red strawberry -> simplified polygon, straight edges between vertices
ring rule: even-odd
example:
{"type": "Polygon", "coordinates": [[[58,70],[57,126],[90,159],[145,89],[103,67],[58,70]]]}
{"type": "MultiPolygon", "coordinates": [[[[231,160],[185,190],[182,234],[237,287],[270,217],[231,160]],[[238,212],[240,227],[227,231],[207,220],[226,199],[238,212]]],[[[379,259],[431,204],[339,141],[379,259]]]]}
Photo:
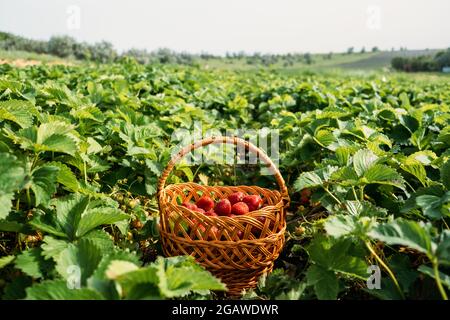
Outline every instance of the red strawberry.
{"type": "Polygon", "coordinates": [[[218,214],[214,211],[213,210],[210,210],[203,213],[206,215],[209,216],[218,216],[218,214]]]}
{"type": "Polygon", "coordinates": [[[300,191],[301,197],[309,198],[311,195],[311,190],[307,188],[303,189],[300,191]]]}
{"type": "Polygon", "coordinates": [[[197,206],[194,204],[188,201],[184,201],[182,204],[182,206],[183,206],[191,210],[195,211],[196,208],[197,210],[197,206]]]}
{"type": "MultiPolygon", "coordinates": [[[[257,228],[259,227],[253,226],[251,230],[252,233],[257,237],[259,237],[260,233],[262,229],[257,228]]],[[[258,220],[264,225],[265,223],[266,218],[260,216],[255,218],[258,220]]]]}
{"type": "Polygon", "coordinates": [[[304,205],[305,205],[309,204],[310,200],[311,192],[311,190],[307,188],[303,189],[300,192],[301,197],[300,198],[300,203],[304,205]]]}
{"type": "Polygon", "coordinates": [[[218,215],[223,216],[229,216],[231,213],[231,204],[229,200],[227,199],[222,199],[216,204],[215,209],[218,215]]]}
{"type": "Polygon", "coordinates": [[[206,211],[207,211],[211,210],[214,206],[214,201],[208,196],[203,196],[196,202],[197,207],[201,208],[206,211]]]}
{"type": "Polygon", "coordinates": [[[234,203],[240,202],[242,201],[245,195],[243,192],[236,192],[228,196],[228,200],[230,201],[231,205],[236,204],[234,203]]]}
{"type": "Polygon", "coordinates": [[[300,201],[300,202],[302,205],[306,205],[309,204],[309,199],[310,198],[306,197],[301,196],[300,201]]]}
{"type": "MultiPolygon", "coordinates": [[[[196,225],[197,225],[196,227],[196,228],[202,232],[205,232],[206,230],[205,226],[203,224],[199,223],[198,226],[197,223],[198,221],[196,219],[192,219],[193,224],[196,225]]],[[[195,230],[191,230],[194,231],[195,233],[195,230]]]]}
{"type": "Polygon", "coordinates": [[[205,210],[201,208],[196,207],[193,211],[201,213],[205,213],[205,210]]]}
{"type": "Polygon", "coordinates": [[[243,202],[246,203],[250,211],[253,211],[259,209],[261,206],[263,201],[259,195],[248,195],[243,198],[243,202]]]}
{"type": "Polygon", "coordinates": [[[238,202],[234,204],[233,205],[231,209],[231,213],[235,215],[243,215],[249,212],[249,208],[246,203],[242,202],[238,202]]]}
{"type": "Polygon", "coordinates": [[[219,238],[219,231],[217,227],[213,226],[212,226],[207,236],[207,240],[215,240],[219,238]]]}

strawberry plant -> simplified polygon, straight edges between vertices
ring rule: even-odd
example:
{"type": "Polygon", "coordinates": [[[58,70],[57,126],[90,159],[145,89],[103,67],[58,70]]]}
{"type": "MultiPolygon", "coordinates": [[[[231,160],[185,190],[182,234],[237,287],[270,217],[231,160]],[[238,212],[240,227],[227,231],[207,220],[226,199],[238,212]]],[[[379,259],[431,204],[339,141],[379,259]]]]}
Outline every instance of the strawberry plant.
{"type": "MultiPolygon", "coordinates": [[[[36,65],[20,69],[9,65],[0,65],[0,298],[5,299],[129,299],[218,298],[215,292],[225,290],[224,285],[189,257],[163,258],[158,232],[157,182],[174,149],[191,141],[179,129],[193,132],[202,123],[202,130],[272,129],[279,131],[280,157],[279,166],[289,190],[291,203],[287,211],[286,245],[271,274],[261,279],[258,288],[245,293],[244,298],[321,299],[447,299],[450,287],[450,86],[447,78],[407,78],[396,74],[363,76],[306,74],[289,76],[273,72],[249,73],[207,70],[197,67],[170,65],[141,65],[129,58],[114,64],[63,66],[36,65]],[[380,288],[370,289],[366,284],[371,266],[380,268],[380,288]]],[[[248,165],[231,166],[215,164],[189,166],[181,162],[169,178],[168,183],[189,182],[213,185],[254,185],[277,189],[273,176],[260,176],[248,165]]],[[[197,203],[179,204],[219,220],[223,216],[244,215],[265,205],[260,196],[235,193],[224,199],[201,198],[197,203]]],[[[185,232],[198,232],[201,238],[215,240],[217,231],[201,226],[195,231],[186,226],[185,232]]],[[[271,220],[258,216],[261,226],[250,231],[257,236],[271,220]]],[[[235,239],[243,239],[242,231],[237,231],[235,239]]]]}

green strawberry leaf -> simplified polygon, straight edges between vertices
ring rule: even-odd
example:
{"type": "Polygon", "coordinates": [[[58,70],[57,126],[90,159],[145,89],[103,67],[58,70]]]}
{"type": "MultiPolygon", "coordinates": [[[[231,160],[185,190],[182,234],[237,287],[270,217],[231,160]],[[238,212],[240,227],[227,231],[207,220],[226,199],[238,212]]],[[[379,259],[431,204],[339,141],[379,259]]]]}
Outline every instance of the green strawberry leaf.
{"type": "Polygon", "coordinates": [[[14,192],[22,188],[24,183],[25,175],[25,171],[23,167],[16,157],[8,153],[0,153],[0,219],[3,219],[7,217],[10,211],[11,207],[11,202],[14,196],[14,192]]]}
{"type": "Polygon", "coordinates": [[[53,267],[53,263],[49,261],[45,260],[42,254],[42,249],[38,248],[32,248],[24,251],[16,257],[15,264],[16,267],[26,274],[36,279],[44,277],[45,272],[49,270],[53,267]]]}
{"type": "Polygon", "coordinates": [[[115,223],[119,221],[125,220],[131,217],[122,211],[118,209],[106,207],[101,207],[88,210],[82,214],[76,233],[76,237],[80,237],[98,226],[107,224],[111,224],[115,223]]]}
{"type": "Polygon", "coordinates": [[[363,176],[376,162],[378,160],[378,156],[377,156],[371,151],[367,149],[361,149],[354,154],[353,159],[353,166],[355,171],[359,177],[363,176]]]}
{"type": "Polygon", "coordinates": [[[34,193],[35,197],[35,205],[38,206],[41,204],[48,205],[52,195],[56,192],[56,184],[59,168],[54,166],[44,165],[45,166],[38,167],[32,171],[31,185],[31,189],[34,193]]]}
{"type": "Polygon", "coordinates": [[[339,292],[339,282],[334,273],[334,272],[322,268],[319,266],[313,265],[308,268],[306,275],[308,285],[314,286],[314,290],[318,299],[321,300],[336,300],[339,292]]]}
{"type": "Polygon", "coordinates": [[[62,280],[47,280],[40,283],[34,285],[26,289],[26,299],[29,300],[102,300],[104,299],[99,293],[87,288],[74,289],[69,287],[66,281],[62,280]]]}
{"type": "Polygon", "coordinates": [[[7,255],[9,256],[4,256],[0,258],[0,269],[1,269],[8,265],[9,264],[13,261],[14,261],[15,257],[14,255],[7,255]]]}
{"type": "Polygon", "coordinates": [[[67,248],[61,251],[56,260],[56,271],[66,280],[72,283],[84,286],[88,278],[92,275],[102,259],[102,253],[99,247],[96,246],[92,240],[80,239],[77,244],[68,244],[67,248]]]}
{"type": "Polygon", "coordinates": [[[382,241],[390,245],[403,245],[426,254],[430,257],[433,256],[435,245],[432,240],[431,233],[432,226],[429,224],[399,218],[393,221],[377,225],[372,230],[368,232],[369,237],[382,241]]]}

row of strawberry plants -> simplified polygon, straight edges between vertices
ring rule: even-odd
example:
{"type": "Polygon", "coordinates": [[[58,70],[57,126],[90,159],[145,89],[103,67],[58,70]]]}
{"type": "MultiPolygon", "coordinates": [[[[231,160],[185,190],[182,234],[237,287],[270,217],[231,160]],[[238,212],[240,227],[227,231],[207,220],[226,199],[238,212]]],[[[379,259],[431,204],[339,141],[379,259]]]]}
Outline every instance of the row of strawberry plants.
{"type": "MultiPolygon", "coordinates": [[[[37,66],[21,69],[0,65],[0,179],[1,289],[5,298],[37,298],[42,291],[57,292],[54,296],[42,295],[46,298],[100,297],[105,298],[147,298],[183,296],[189,292],[205,295],[209,289],[220,290],[224,287],[189,260],[155,259],[161,254],[156,227],[158,212],[155,196],[157,180],[178,141],[171,139],[172,133],[179,128],[191,130],[200,122],[204,129],[269,128],[280,130],[281,166],[293,200],[290,210],[287,247],[277,263],[278,269],[248,296],[302,298],[325,298],[373,296],[384,298],[446,297],[448,255],[449,175],[449,85],[445,80],[417,81],[394,76],[365,78],[309,76],[288,77],[271,73],[247,74],[201,70],[196,68],[173,66],[143,66],[126,59],[120,64],[92,66],[37,66]],[[381,290],[366,290],[367,267],[372,264],[381,266],[383,277],[381,290]],[[68,272],[81,272],[81,290],[67,291],[67,281],[78,279],[68,272]],[[307,190],[313,191],[310,200],[299,195],[307,190]],[[165,267],[167,278],[161,274],[160,269],[165,267]],[[79,266],[80,270],[70,270],[69,266],[79,266]],[[194,275],[185,279],[181,273],[194,275]]],[[[238,175],[245,182],[274,188],[272,179],[258,179],[245,167],[231,168],[215,165],[196,168],[180,165],[168,182],[193,181],[212,184],[234,184],[238,175]]]]}

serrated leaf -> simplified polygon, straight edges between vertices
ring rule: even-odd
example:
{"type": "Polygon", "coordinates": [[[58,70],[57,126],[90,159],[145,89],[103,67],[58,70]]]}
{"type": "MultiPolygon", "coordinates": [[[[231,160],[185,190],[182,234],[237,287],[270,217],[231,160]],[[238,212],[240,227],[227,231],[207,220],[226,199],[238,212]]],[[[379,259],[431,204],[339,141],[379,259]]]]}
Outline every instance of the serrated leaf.
{"type": "Polygon", "coordinates": [[[42,250],[42,255],[47,259],[52,259],[56,261],[60,254],[67,248],[69,244],[67,241],[61,240],[56,239],[50,236],[45,236],[44,238],[44,242],[41,246],[42,250]]]}
{"type": "Polygon", "coordinates": [[[26,274],[34,278],[41,278],[45,275],[42,273],[47,270],[52,266],[51,262],[45,260],[41,253],[43,251],[39,248],[33,248],[25,251],[20,254],[16,257],[15,264],[16,267],[26,274]]]}
{"type": "Polygon", "coordinates": [[[0,269],[1,269],[8,265],[9,264],[13,261],[14,261],[15,257],[14,255],[7,255],[9,256],[4,256],[0,258],[0,269]]]}
{"type": "Polygon", "coordinates": [[[27,294],[26,299],[29,300],[103,300],[103,297],[98,293],[90,289],[86,288],[75,289],[69,287],[66,281],[62,280],[48,280],[41,283],[33,285],[33,286],[26,289],[27,294]]]}
{"type": "Polygon", "coordinates": [[[439,219],[443,217],[444,216],[441,211],[442,206],[443,202],[443,198],[433,195],[419,195],[421,196],[417,196],[415,200],[417,205],[420,207],[425,215],[433,219],[439,219]]]}
{"type": "Polygon", "coordinates": [[[160,295],[166,298],[181,297],[193,291],[203,293],[212,290],[224,290],[224,285],[207,271],[202,268],[194,262],[192,258],[181,257],[165,258],[159,257],[156,261],[147,267],[121,274],[116,278],[124,288],[128,292],[132,291],[135,286],[145,283],[156,285],[159,289],[160,295]],[[189,273],[189,277],[185,276],[189,273]]]}
{"type": "Polygon", "coordinates": [[[31,189],[33,190],[35,197],[35,205],[37,206],[41,204],[47,205],[50,200],[52,195],[56,192],[56,186],[57,176],[59,172],[59,168],[53,166],[45,165],[32,170],[32,174],[31,189]]]}
{"type": "Polygon", "coordinates": [[[348,201],[345,201],[346,212],[353,216],[376,217],[383,217],[387,215],[387,210],[383,208],[377,207],[371,203],[367,201],[350,200],[346,200],[348,201]]]}
{"type": "Polygon", "coordinates": [[[133,263],[128,261],[118,260],[112,260],[107,269],[105,273],[106,277],[110,279],[114,280],[118,278],[123,274],[138,270],[140,268],[135,264],[133,263]]]}
{"type": "Polygon", "coordinates": [[[17,123],[20,127],[25,128],[30,127],[33,123],[34,114],[38,111],[36,109],[29,101],[13,100],[9,100],[7,101],[0,101],[0,120],[2,119],[11,121],[17,123]]]}
{"type": "Polygon", "coordinates": [[[77,179],[75,175],[70,168],[66,165],[60,162],[52,161],[54,162],[49,162],[48,165],[59,168],[59,171],[57,177],[57,182],[63,185],[70,191],[75,192],[79,191],[79,184],[77,179]]]}
{"type": "Polygon", "coordinates": [[[443,264],[450,265],[450,230],[446,229],[447,230],[443,230],[439,237],[438,241],[439,241],[438,245],[436,249],[436,255],[439,259],[439,263],[443,264]]]}
{"type": "Polygon", "coordinates": [[[112,261],[126,261],[135,264],[136,266],[140,265],[139,257],[136,254],[122,250],[112,249],[106,252],[109,252],[101,258],[102,259],[94,273],[88,280],[87,283],[89,288],[92,288],[101,293],[105,298],[110,299],[120,299],[119,293],[117,290],[116,282],[107,278],[106,273],[112,261]]]}
{"type": "Polygon", "coordinates": [[[25,175],[25,171],[21,164],[16,157],[8,153],[0,153],[0,219],[3,219],[7,217],[10,211],[11,207],[11,202],[14,196],[13,192],[17,190],[22,188],[24,181],[25,175]]]}
{"type": "Polygon", "coordinates": [[[69,244],[67,248],[60,253],[56,260],[56,271],[66,280],[77,282],[82,285],[86,285],[86,280],[92,275],[100,262],[102,257],[102,251],[90,240],[82,239],[76,244],[69,244]]]}
{"type": "Polygon", "coordinates": [[[353,234],[358,228],[357,224],[358,224],[357,218],[353,216],[347,215],[335,215],[328,218],[325,222],[324,227],[326,231],[329,235],[337,238],[351,234],[353,234]]]}
{"type": "MultiPolygon", "coordinates": [[[[427,266],[423,265],[421,265],[417,270],[422,273],[434,279],[436,278],[435,274],[433,269],[427,266]]],[[[450,289],[450,276],[441,272],[439,272],[439,277],[443,285],[450,289]]]]}
{"type": "Polygon", "coordinates": [[[445,163],[441,168],[440,174],[441,176],[441,180],[445,187],[450,191],[450,160],[449,160],[445,162],[445,163]]]}
{"type": "Polygon", "coordinates": [[[335,173],[339,168],[335,166],[326,166],[326,167],[318,169],[314,171],[306,172],[301,173],[297,180],[295,181],[294,186],[295,191],[299,191],[305,188],[310,188],[320,186],[325,182],[327,182],[335,173]]]}
{"type": "Polygon", "coordinates": [[[48,151],[59,152],[74,155],[77,150],[77,145],[74,136],[69,133],[74,129],[74,126],[59,121],[54,121],[47,123],[42,123],[38,128],[34,127],[30,127],[14,132],[10,130],[5,131],[9,138],[13,140],[15,143],[20,144],[22,148],[34,151],[36,153],[48,151]]]}
{"type": "Polygon", "coordinates": [[[294,185],[295,191],[299,191],[305,188],[311,188],[315,187],[320,186],[323,184],[323,180],[321,178],[317,173],[313,172],[305,172],[300,174],[299,178],[295,181],[294,185]]]}
{"type": "Polygon", "coordinates": [[[375,164],[368,168],[365,172],[363,176],[367,181],[367,183],[382,184],[392,185],[398,187],[403,188],[403,179],[401,175],[394,169],[385,165],[375,164]]]}
{"type": "Polygon", "coordinates": [[[317,265],[324,269],[343,274],[351,277],[363,279],[367,278],[366,270],[367,266],[362,257],[354,255],[353,256],[352,249],[354,245],[351,239],[347,238],[341,238],[335,239],[322,236],[316,236],[308,247],[307,250],[311,260],[317,265]]]}
{"type": "Polygon", "coordinates": [[[426,254],[430,256],[433,255],[434,245],[431,238],[430,231],[431,226],[423,223],[404,219],[403,218],[399,218],[393,221],[375,226],[368,234],[371,238],[379,240],[391,245],[403,245],[426,254]]]}
{"type": "Polygon", "coordinates": [[[97,246],[103,251],[101,252],[109,252],[114,249],[114,241],[111,235],[105,231],[103,230],[92,230],[92,231],[84,235],[83,238],[92,240],[95,244],[97,246]]]}
{"type": "Polygon", "coordinates": [[[59,224],[65,232],[69,239],[73,239],[75,238],[79,223],[82,215],[85,211],[89,203],[89,197],[79,194],[71,194],[71,195],[52,200],[52,205],[54,205],[56,209],[56,217],[59,224]]]}
{"type": "Polygon", "coordinates": [[[306,275],[308,285],[314,286],[314,290],[318,299],[321,300],[336,300],[339,292],[339,284],[338,280],[333,272],[322,268],[318,266],[313,265],[308,268],[306,275]]]}
{"type": "Polygon", "coordinates": [[[361,149],[356,152],[353,157],[353,166],[355,171],[359,177],[363,176],[368,170],[370,168],[375,164],[378,159],[378,156],[377,156],[371,151],[367,149],[361,149]]]}
{"type": "Polygon", "coordinates": [[[130,218],[130,216],[121,211],[122,210],[106,207],[102,208],[96,208],[88,210],[84,213],[83,213],[79,222],[76,234],[77,237],[80,237],[98,226],[107,224],[111,224],[115,223],[119,221],[125,220],[130,218]]]}
{"type": "Polygon", "coordinates": [[[417,178],[422,184],[424,186],[426,186],[426,182],[427,178],[425,167],[418,161],[413,161],[409,160],[411,161],[406,161],[401,165],[401,169],[411,174],[417,178]]]}
{"type": "Polygon", "coordinates": [[[1,298],[3,299],[1,300],[15,300],[24,299],[26,296],[26,288],[30,287],[32,285],[32,281],[33,281],[31,277],[25,275],[21,275],[21,276],[16,277],[9,283],[5,286],[4,290],[4,294],[1,298]]]}

